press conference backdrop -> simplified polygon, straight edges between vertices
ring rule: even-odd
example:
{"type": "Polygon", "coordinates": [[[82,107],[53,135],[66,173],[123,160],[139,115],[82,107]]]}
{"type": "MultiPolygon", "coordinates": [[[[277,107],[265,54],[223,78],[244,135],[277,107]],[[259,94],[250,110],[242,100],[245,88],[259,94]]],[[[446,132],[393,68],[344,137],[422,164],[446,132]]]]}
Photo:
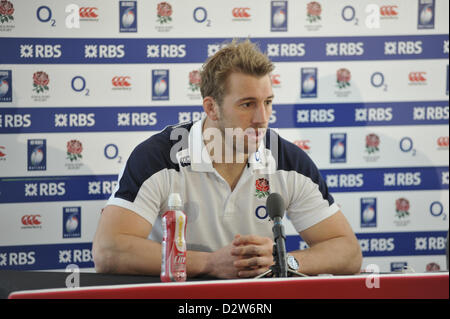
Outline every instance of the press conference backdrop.
{"type": "MultiPolygon", "coordinates": [[[[270,126],[308,153],[319,167],[331,191],[357,235],[364,256],[363,267],[389,272],[409,265],[417,272],[445,270],[445,249],[449,210],[449,62],[449,2],[445,0],[383,0],[296,1],[242,0],[234,1],[179,0],[161,1],[1,0],[0,8],[0,269],[64,269],[71,263],[87,269],[93,269],[91,247],[100,212],[116,183],[117,175],[135,145],[169,125],[202,118],[198,71],[207,57],[215,53],[231,37],[251,38],[277,64],[272,76],[275,99],[270,126]]],[[[286,219],[288,251],[306,246],[286,219]]],[[[254,212],[255,218],[269,219],[263,205],[254,212]]]]}

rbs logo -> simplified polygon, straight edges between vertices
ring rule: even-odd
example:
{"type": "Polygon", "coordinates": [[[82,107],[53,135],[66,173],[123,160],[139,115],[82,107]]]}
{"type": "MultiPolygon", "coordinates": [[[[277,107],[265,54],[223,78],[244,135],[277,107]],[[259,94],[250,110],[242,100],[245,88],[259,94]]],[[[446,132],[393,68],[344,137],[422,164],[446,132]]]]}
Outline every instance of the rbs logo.
{"type": "Polygon", "coordinates": [[[0,253],[0,267],[3,266],[18,266],[31,265],[35,264],[36,260],[34,251],[29,251],[31,252],[16,252],[4,253],[0,253]]]}
{"type": "Polygon", "coordinates": [[[117,45],[98,45],[94,44],[96,45],[85,45],[85,58],[123,58],[125,55],[124,46],[123,44],[117,45]]]}
{"type": "Polygon", "coordinates": [[[297,123],[323,123],[327,122],[329,123],[334,121],[335,120],[334,109],[312,109],[310,110],[297,110],[297,123]]]}
{"type": "Polygon", "coordinates": [[[360,56],[364,54],[364,43],[360,42],[354,43],[356,42],[342,42],[340,43],[327,43],[326,46],[326,55],[329,56],[360,56]]]}
{"type": "Polygon", "coordinates": [[[359,188],[363,186],[364,184],[364,175],[361,173],[357,174],[340,174],[336,175],[334,174],[330,174],[326,176],[326,181],[327,185],[331,188],[333,187],[350,188],[359,188]]]}
{"type": "Polygon", "coordinates": [[[55,127],[91,127],[95,125],[95,114],[91,113],[85,114],[87,113],[56,113],[54,117],[54,121],[55,127]]]}
{"type": "Polygon", "coordinates": [[[380,238],[362,239],[358,240],[361,247],[362,252],[389,252],[394,250],[395,248],[395,242],[394,238],[390,237],[392,238],[380,238]]]}
{"type": "Polygon", "coordinates": [[[419,172],[408,172],[402,173],[404,172],[399,172],[397,173],[385,173],[384,176],[384,186],[417,186],[421,184],[421,173],[419,172]]]}
{"type": "Polygon", "coordinates": [[[29,183],[25,184],[25,197],[40,196],[62,196],[66,194],[65,186],[64,182],[57,183],[51,182],[47,183],[44,182],[40,183],[29,183]]]}
{"type": "Polygon", "coordinates": [[[422,47],[422,41],[398,41],[396,42],[388,41],[384,43],[384,54],[387,55],[417,55],[421,54],[423,50],[422,47]]]}
{"type": "Polygon", "coordinates": [[[21,44],[20,47],[20,57],[23,58],[60,58],[62,54],[61,48],[60,44],[55,45],[45,44],[47,45],[35,44],[37,45],[29,44],[21,44]]]}
{"type": "Polygon", "coordinates": [[[186,56],[186,44],[179,44],[181,45],[172,44],[168,45],[164,44],[160,45],[157,44],[153,45],[147,45],[147,58],[182,58],[186,56]]]}
{"type": "Polygon", "coordinates": [[[4,114],[4,116],[3,117],[1,113],[0,116],[0,129],[1,127],[10,128],[19,128],[24,127],[22,128],[30,127],[31,125],[31,115],[29,114],[4,114]]]}
{"type": "Polygon", "coordinates": [[[267,50],[269,58],[270,57],[279,57],[277,56],[286,57],[292,57],[303,56],[306,54],[305,45],[304,43],[269,43],[267,46],[267,50]]]}
{"type": "Polygon", "coordinates": [[[380,108],[359,108],[355,109],[355,121],[358,122],[363,121],[374,122],[391,121],[393,118],[393,112],[392,108],[388,107],[389,108],[378,107],[380,108]]]}

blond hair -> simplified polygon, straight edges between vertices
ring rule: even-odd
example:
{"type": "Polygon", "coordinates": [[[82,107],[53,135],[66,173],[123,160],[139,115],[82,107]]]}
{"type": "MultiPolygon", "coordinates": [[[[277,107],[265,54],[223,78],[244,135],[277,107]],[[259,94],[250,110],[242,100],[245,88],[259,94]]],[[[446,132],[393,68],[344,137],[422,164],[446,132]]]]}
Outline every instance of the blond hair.
{"type": "Polygon", "coordinates": [[[236,72],[259,77],[267,75],[273,71],[274,65],[267,56],[261,52],[257,46],[248,39],[240,42],[235,39],[230,43],[226,44],[225,46],[206,61],[201,72],[201,83],[200,88],[203,99],[208,96],[213,97],[216,102],[221,106],[227,87],[227,80],[230,74],[236,72]]]}

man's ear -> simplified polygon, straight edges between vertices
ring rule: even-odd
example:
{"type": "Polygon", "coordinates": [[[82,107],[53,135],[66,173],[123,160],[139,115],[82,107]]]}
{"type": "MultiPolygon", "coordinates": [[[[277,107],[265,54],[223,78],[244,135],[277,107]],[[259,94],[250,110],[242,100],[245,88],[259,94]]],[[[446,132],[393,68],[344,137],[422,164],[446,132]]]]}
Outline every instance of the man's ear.
{"type": "Polygon", "coordinates": [[[208,96],[203,99],[203,107],[204,111],[211,120],[215,121],[219,120],[220,116],[219,115],[219,107],[214,98],[208,96]]]}

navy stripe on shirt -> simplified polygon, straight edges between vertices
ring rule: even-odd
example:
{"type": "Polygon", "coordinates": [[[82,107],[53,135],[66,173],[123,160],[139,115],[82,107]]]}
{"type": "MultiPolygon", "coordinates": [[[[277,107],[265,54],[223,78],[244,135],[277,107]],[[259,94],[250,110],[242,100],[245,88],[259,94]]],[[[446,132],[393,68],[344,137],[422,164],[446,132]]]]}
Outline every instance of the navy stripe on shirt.
{"type": "Polygon", "coordinates": [[[114,197],[124,199],[133,203],[140,188],[145,181],[153,175],[158,172],[165,169],[171,169],[180,170],[178,163],[174,163],[171,159],[171,150],[173,146],[181,140],[185,142],[185,145],[176,145],[181,146],[180,150],[188,148],[188,136],[178,135],[176,140],[171,140],[171,134],[174,128],[183,128],[178,132],[187,134],[194,123],[190,122],[185,124],[173,126],[169,126],[159,133],[152,136],[140,144],[135,148],[127,161],[124,171],[119,182],[119,188],[114,197]]]}

